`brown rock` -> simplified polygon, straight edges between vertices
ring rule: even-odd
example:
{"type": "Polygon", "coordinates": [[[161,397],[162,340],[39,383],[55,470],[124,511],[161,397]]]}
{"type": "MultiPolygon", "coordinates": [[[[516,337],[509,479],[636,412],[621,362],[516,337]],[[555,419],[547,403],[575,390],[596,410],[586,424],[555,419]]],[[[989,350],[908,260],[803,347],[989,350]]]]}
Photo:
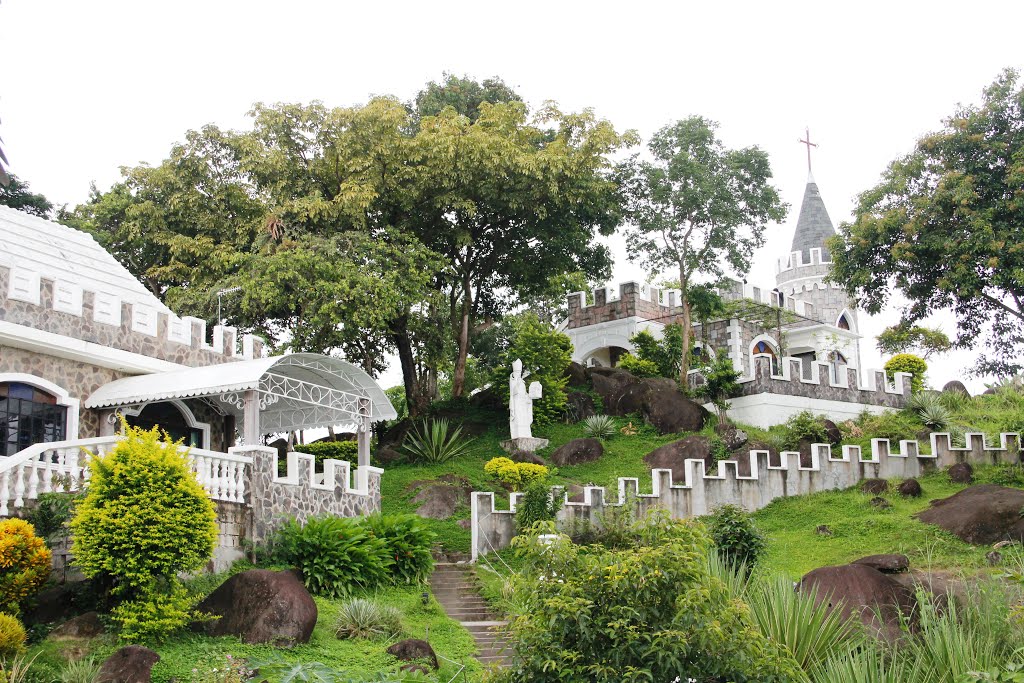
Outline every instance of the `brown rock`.
{"type": "Polygon", "coordinates": [[[458,507],[469,503],[469,492],[465,487],[441,482],[425,484],[411,500],[422,505],[416,510],[416,514],[422,517],[432,519],[448,519],[453,515],[458,507]]]}
{"type": "Polygon", "coordinates": [[[824,419],[823,424],[828,442],[833,445],[837,445],[841,443],[843,438],[841,430],[835,422],[829,419],[824,419]]]}
{"type": "Polygon", "coordinates": [[[100,622],[98,613],[93,611],[72,618],[53,629],[48,637],[54,640],[81,639],[89,639],[97,637],[105,633],[105,626],[100,622]]]}
{"type": "Polygon", "coordinates": [[[590,394],[577,391],[569,391],[567,395],[566,413],[577,421],[582,420],[597,414],[595,403],[593,398],[590,394]]]}
{"type": "Polygon", "coordinates": [[[748,441],[748,437],[747,433],[733,425],[729,425],[715,424],[715,431],[722,439],[726,443],[726,448],[730,451],[734,451],[743,447],[748,441]]]}
{"type": "Polygon", "coordinates": [[[886,493],[889,489],[889,484],[887,480],[883,479],[865,479],[861,485],[860,490],[864,493],[874,495],[878,495],[886,493]]]}
{"type": "Polygon", "coordinates": [[[833,531],[829,525],[820,525],[816,527],[816,532],[818,535],[829,536],[834,536],[833,531]]]}
{"type": "Polygon", "coordinates": [[[697,459],[705,461],[707,468],[712,460],[710,441],[707,437],[699,435],[692,435],[660,447],[647,454],[644,458],[644,462],[652,469],[672,469],[673,481],[683,481],[685,476],[685,468],[684,464],[687,459],[697,459]]]}
{"type": "Polygon", "coordinates": [[[587,368],[581,364],[575,362],[571,362],[565,373],[568,380],[567,386],[574,388],[589,388],[590,384],[587,368]]]}
{"type": "Polygon", "coordinates": [[[600,440],[593,438],[583,438],[573,440],[561,446],[551,454],[551,462],[558,467],[593,461],[599,459],[604,454],[604,448],[600,440]]]}
{"type": "Polygon", "coordinates": [[[868,566],[886,574],[892,574],[905,572],[909,570],[909,559],[906,555],[898,554],[878,554],[864,557],[853,561],[853,564],[868,566]]]}
{"type": "Polygon", "coordinates": [[[974,485],[947,498],[933,502],[930,508],[915,515],[920,521],[944,528],[968,543],[976,545],[989,544],[999,541],[1024,542],[1024,518],[1020,515],[1024,506],[1024,491],[995,485],[974,485]]]}
{"type": "Polygon", "coordinates": [[[900,495],[906,497],[920,497],[922,494],[922,489],[919,482],[913,478],[909,478],[900,483],[897,490],[900,495]]]}
{"type": "Polygon", "coordinates": [[[797,591],[816,589],[815,600],[817,604],[827,603],[831,610],[839,609],[845,617],[856,616],[869,628],[881,636],[895,640],[901,636],[901,615],[907,615],[914,619],[916,602],[913,590],[874,568],[861,564],[821,567],[806,574],[798,584],[797,591]]]}
{"type": "Polygon", "coordinates": [[[942,392],[945,393],[959,393],[969,397],[970,393],[964,384],[961,381],[953,380],[946,383],[943,387],[942,392]]]}
{"type": "Polygon", "coordinates": [[[430,663],[435,670],[439,668],[436,654],[430,645],[426,641],[417,639],[407,639],[396,643],[387,649],[387,653],[403,661],[426,661],[430,663]]]}
{"type": "Polygon", "coordinates": [[[878,509],[887,509],[891,508],[891,503],[883,497],[877,496],[868,501],[870,505],[878,509]]]}
{"type": "Polygon", "coordinates": [[[540,465],[546,465],[546,461],[542,457],[531,451],[518,450],[509,455],[510,459],[516,462],[528,463],[540,465]]]}
{"type": "Polygon", "coordinates": [[[671,383],[671,387],[664,385],[652,385],[646,396],[642,411],[646,422],[655,428],[661,435],[683,432],[695,432],[701,430],[710,414],[705,408],[683,395],[671,380],[664,380],[671,383]]]}
{"type": "Polygon", "coordinates": [[[969,484],[973,482],[973,467],[968,463],[964,462],[954,464],[948,468],[947,473],[951,482],[956,483],[969,484]]]}
{"type": "Polygon", "coordinates": [[[406,437],[413,427],[413,421],[409,418],[404,418],[393,425],[384,432],[378,439],[378,447],[386,446],[396,448],[402,444],[406,437]]]}
{"type": "Polygon", "coordinates": [[[317,621],[317,606],[303,584],[294,573],[254,569],[237,574],[226,581],[199,604],[196,611],[221,617],[215,620],[197,624],[192,627],[211,636],[236,635],[245,643],[256,644],[268,643],[277,646],[289,646],[308,642],[317,621]]]}
{"type": "Polygon", "coordinates": [[[404,460],[404,456],[396,450],[386,446],[377,448],[373,456],[374,461],[381,467],[394,464],[404,460]]]}
{"type": "Polygon", "coordinates": [[[96,679],[99,683],[148,683],[151,679],[151,670],[153,665],[160,660],[160,656],[154,651],[138,645],[129,645],[116,651],[102,663],[96,679]]]}
{"type": "Polygon", "coordinates": [[[1002,554],[998,550],[994,550],[986,553],[986,558],[990,566],[995,566],[999,565],[1002,561],[1002,554]]]}

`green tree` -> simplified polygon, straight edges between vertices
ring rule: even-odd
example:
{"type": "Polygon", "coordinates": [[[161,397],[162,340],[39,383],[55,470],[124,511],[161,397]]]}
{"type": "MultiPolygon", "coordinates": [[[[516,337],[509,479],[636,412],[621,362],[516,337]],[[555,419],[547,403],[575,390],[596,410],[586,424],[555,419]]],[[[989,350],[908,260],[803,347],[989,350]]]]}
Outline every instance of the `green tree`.
{"type": "Polygon", "coordinates": [[[903,324],[888,327],[876,337],[877,345],[880,352],[884,354],[895,354],[911,350],[919,350],[926,360],[933,355],[948,352],[952,347],[952,343],[948,336],[940,329],[921,326],[910,326],[903,324]]]}
{"type": "Polygon", "coordinates": [[[869,313],[878,313],[897,291],[910,302],[903,310],[901,324],[909,327],[937,311],[952,311],[957,321],[956,346],[965,349],[983,345],[989,351],[978,360],[974,372],[1011,374],[1024,368],[1024,243],[1021,239],[1024,218],[1024,89],[1018,85],[1018,73],[1008,69],[985,89],[981,106],[962,106],[945,121],[944,129],[921,138],[912,153],[890,163],[880,184],[860,195],[853,224],[843,225],[829,244],[834,260],[831,281],[843,284],[869,313]]]}
{"type": "Polygon", "coordinates": [[[642,330],[631,337],[630,342],[636,349],[636,357],[644,361],[654,363],[660,376],[672,379],[680,378],[680,365],[683,356],[684,342],[683,326],[677,323],[673,323],[665,326],[660,340],[647,330],[642,330]]]}
{"type": "Polygon", "coordinates": [[[716,408],[719,418],[719,423],[723,425],[727,424],[727,411],[730,406],[728,399],[736,396],[739,391],[738,379],[741,373],[735,369],[732,360],[723,350],[713,361],[707,364],[703,370],[704,383],[697,388],[696,395],[707,398],[716,408]]]}
{"type": "MultiPolygon", "coordinates": [[[[689,291],[698,276],[723,277],[725,264],[740,274],[747,271],[753,251],[764,243],[763,233],[767,222],[784,220],[787,208],[770,182],[772,175],[767,154],[756,147],[728,150],[714,134],[718,125],[697,115],[660,129],[648,145],[654,161],[637,163],[630,192],[629,215],[634,226],[627,230],[627,248],[631,258],[638,259],[652,271],[676,270],[679,278],[683,351],[690,349],[693,319],[689,291]]],[[[686,384],[689,367],[688,352],[683,352],[679,368],[680,382],[686,384]]]]}
{"type": "Polygon", "coordinates": [[[53,211],[53,205],[44,195],[30,192],[29,183],[20,179],[15,174],[8,174],[8,183],[0,185],[0,204],[43,218],[49,218],[53,211]]]}
{"type": "Polygon", "coordinates": [[[534,426],[543,426],[560,418],[565,410],[567,399],[565,388],[568,381],[566,372],[571,362],[572,345],[568,337],[540,321],[534,316],[525,315],[517,320],[517,326],[512,342],[502,356],[502,360],[493,371],[492,385],[507,407],[509,399],[509,377],[512,370],[512,364],[517,358],[523,361],[523,375],[527,384],[537,380],[543,387],[542,398],[533,403],[534,426]]]}

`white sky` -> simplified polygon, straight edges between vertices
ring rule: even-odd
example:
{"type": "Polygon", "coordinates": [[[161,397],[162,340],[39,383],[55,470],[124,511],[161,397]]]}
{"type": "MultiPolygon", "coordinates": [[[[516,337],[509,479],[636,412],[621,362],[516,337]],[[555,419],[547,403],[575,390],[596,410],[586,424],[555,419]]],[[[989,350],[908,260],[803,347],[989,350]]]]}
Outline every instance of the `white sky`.
{"type": "MultiPolygon", "coordinates": [[[[136,0],[0,0],[0,43],[7,62],[0,80],[0,134],[13,171],[57,204],[83,202],[91,180],[104,189],[119,177],[119,166],[160,162],[187,129],[213,123],[230,128],[247,126],[245,113],[253,102],[322,100],[329,105],[361,104],[372,94],[394,94],[405,100],[445,71],[481,78],[499,75],[534,105],[551,98],[568,111],[590,106],[621,129],[634,128],[646,139],[662,125],[695,113],[720,121],[720,134],[728,146],[758,145],[769,152],[782,195],[792,206],[790,220],[772,228],[750,276],[751,282],[774,285],[773,259],[788,250],[806,179],[804,147],[796,142],[807,125],[819,147],[814,156],[814,173],[834,223],[850,219],[855,195],[873,185],[889,161],[909,151],[918,136],[939,127],[958,102],[974,102],[1003,67],[1024,67],[1024,2],[810,2],[517,2],[362,2],[226,0],[143,2],[136,0]]],[[[931,381],[940,386],[972,363],[973,354],[956,353],[932,362],[931,381]]],[[[615,282],[645,278],[641,269],[626,262],[620,240],[613,240],[617,261],[615,282]]],[[[890,314],[868,322],[862,313],[862,331],[872,336],[894,319],[890,314]]],[[[867,350],[864,365],[878,366],[877,352],[867,350]]],[[[389,372],[382,384],[397,384],[398,373],[389,372]]]]}

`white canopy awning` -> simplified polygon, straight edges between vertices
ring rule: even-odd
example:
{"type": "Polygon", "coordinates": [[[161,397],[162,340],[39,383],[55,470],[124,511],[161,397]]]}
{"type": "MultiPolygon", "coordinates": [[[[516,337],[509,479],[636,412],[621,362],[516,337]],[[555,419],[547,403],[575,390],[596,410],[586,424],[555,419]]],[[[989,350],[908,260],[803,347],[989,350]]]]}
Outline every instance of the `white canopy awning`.
{"type": "Polygon", "coordinates": [[[84,401],[84,408],[97,408],[127,406],[172,399],[205,398],[226,412],[241,417],[246,393],[252,391],[259,395],[260,428],[265,432],[277,432],[331,425],[358,427],[365,418],[375,421],[394,419],[398,414],[377,382],[360,368],[339,359],[317,354],[299,353],[123,378],[102,386],[84,401]]]}

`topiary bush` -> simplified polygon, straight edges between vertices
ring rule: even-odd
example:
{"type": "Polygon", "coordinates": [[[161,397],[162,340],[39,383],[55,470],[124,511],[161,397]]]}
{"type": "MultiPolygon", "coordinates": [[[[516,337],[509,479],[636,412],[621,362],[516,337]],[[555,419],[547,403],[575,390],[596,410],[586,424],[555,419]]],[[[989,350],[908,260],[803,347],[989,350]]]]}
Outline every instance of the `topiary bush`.
{"type": "Polygon", "coordinates": [[[0,612],[0,664],[23,653],[27,640],[26,631],[18,619],[12,615],[0,612]]]}
{"type": "Polygon", "coordinates": [[[885,363],[884,370],[889,381],[894,381],[894,376],[896,372],[906,372],[911,374],[911,389],[912,393],[916,394],[924,389],[925,374],[927,370],[927,364],[924,359],[913,354],[902,353],[904,354],[896,354],[885,363]]]}
{"type": "Polygon", "coordinates": [[[20,613],[20,604],[40,590],[50,575],[52,564],[51,554],[44,541],[36,535],[33,526],[24,520],[13,518],[0,521],[0,612],[16,615],[20,613]]]}
{"type": "Polygon", "coordinates": [[[484,469],[485,473],[497,479],[503,485],[513,491],[519,491],[528,486],[533,482],[547,477],[550,472],[546,466],[529,463],[517,463],[506,457],[496,457],[485,463],[484,469]]]}
{"type": "Polygon", "coordinates": [[[383,515],[378,513],[362,518],[361,523],[372,536],[385,542],[387,555],[393,560],[390,572],[394,580],[401,583],[420,583],[426,581],[433,569],[434,563],[431,550],[436,534],[428,529],[423,519],[414,514],[396,515],[383,515]]]}
{"type": "Polygon", "coordinates": [[[108,454],[89,458],[90,483],[71,523],[75,564],[87,577],[100,579],[112,585],[112,595],[122,602],[112,613],[126,640],[157,641],[194,618],[189,601],[177,575],[199,569],[211,558],[218,534],[215,507],[190,468],[187,455],[155,428],[149,431],[125,426],[125,438],[108,454]]]}
{"type": "Polygon", "coordinates": [[[295,520],[288,521],[277,531],[274,542],[274,560],[300,569],[306,587],[314,594],[334,598],[348,595],[355,589],[372,587],[388,581],[394,561],[388,554],[387,541],[374,535],[358,519],[329,516],[311,517],[304,525],[295,520]]]}
{"type": "Polygon", "coordinates": [[[766,551],[766,542],[763,534],[756,526],[751,515],[736,505],[723,505],[714,510],[705,520],[709,533],[723,560],[734,567],[745,565],[750,572],[766,551]]]}
{"type": "Polygon", "coordinates": [[[346,461],[354,464],[358,464],[358,443],[354,441],[323,441],[307,444],[301,444],[294,446],[294,451],[313,455],[317,466],[321,466],[324,460],[330,459],[346,461]]]}

